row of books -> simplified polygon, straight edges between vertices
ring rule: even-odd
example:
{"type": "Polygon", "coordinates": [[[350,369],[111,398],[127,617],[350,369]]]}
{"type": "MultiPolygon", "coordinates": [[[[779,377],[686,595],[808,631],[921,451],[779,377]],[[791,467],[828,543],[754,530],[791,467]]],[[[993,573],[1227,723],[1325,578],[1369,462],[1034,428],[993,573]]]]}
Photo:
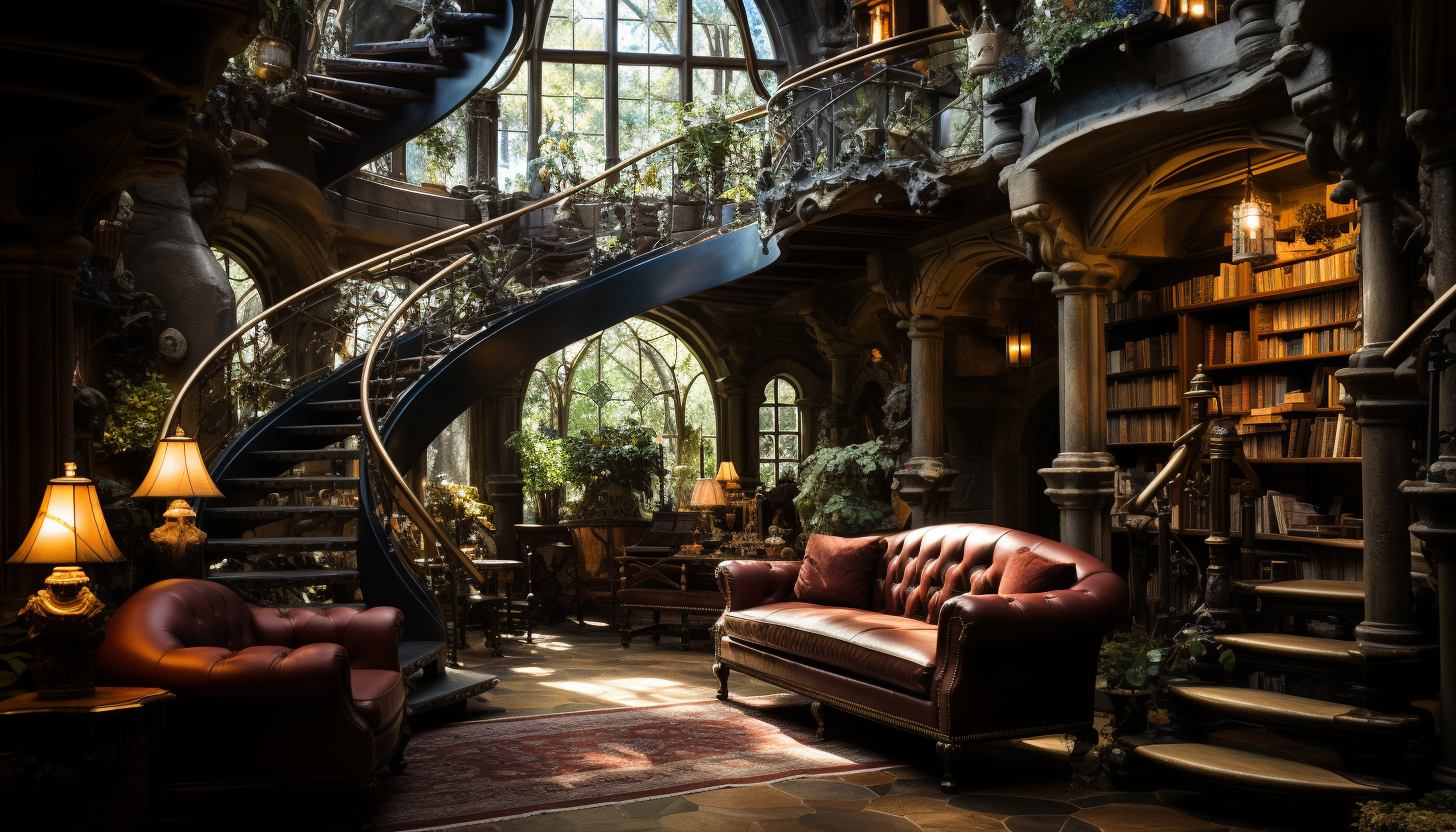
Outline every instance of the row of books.
{"type": "Polygon", "coordinates": [[[1108,351],[1107,356],[1107,372],[1111,373],[1165,367],[1175,367],[1179,364],[1177,333],[1165,333],[1137,340],[1125,342],[1123,349],[1108,351]]]}
{"type": "Polygon", "coordinates": [[[1228,384],[1221,384],[1217,386],[1220,401],[1225,413],[1247,412],[1253,409],[1284,403],[1286,394],[1291,391],[1297,391],[1302,388],[1303,380],[1297,377],[1269,374],[1244,376],[1228,384]]]}
{"type": "Polygon", "coordinates": [[[1318,325],[1352,323],[1360,312],[1360,295],[1358,289],[1352,288],[1299,299],[1270,304],[1260,303],[1255,306],[1258,333],[1263,334],[1318,325]]]}
{"type": "Polygon", "coordinates": [[[1256,353],[1258,359],[1268,359],[1318,355],[1341,351],[1353,351],[1361,346],[1361,335],[1352,324],[1330,328],[1308,331],[1290,337],[1276,336],[1259,338],[1256,353]]]}
{"type": "Polygon", "coordinates": [[[1358,277],[1359,267],[1355,249],[1351,248],[1320,258],[1306,260],[1259,271],[1254,274],[1254,292],[1261,293],[1358,277]]]}
{"type": "Polygon", "coordinates": [[[1192,277],[1167,288],[1173,309],[1239,297],[1254,293],[1255,278],[1252,263],[1245,262],[1237,264],[1221,264],[1219,274],[1192,277]]]}
{"type": "Polygon", "coordinates": [[[1175,374],[1158,374],[1111,382],[1107,387],[1107,407],[1112,408],[1167,406],[1180,404],[1182,389],[1175,374]]]}
{"type": "MultiPolygon", "coordinates": [[[[1329,512],[1323,512],[1303,496],[1270,490],[1254,498],[1253,513],[1254,530],[1256,534],[1275,534],[1327,538],[1359,538],[1362,524],[1359,518],[1341,512],[1344,497],[1333,497],[1329,512]]],[[[1181,512],[1175,511],[1177,528],[1207,530],[1210,524],[1209,499],[1192,493],[1181,512]]],[[[1243,534],[1242,495],[1236,490],[1245,480],[1235,479],[1230,482],[1234,490],[1229,496],[1230,533],[1234,535],[1243,534]]]]}
{"type": "Polygon", "coordinates": [[[1205,328],[1205,366],[1212,366],[1235,363],[1251,360],[1250,335],[1246,330],[1234,331],[1231,325],[1211,325],[1205,328]]]}
{"type": "Polygon", "coordinates": [[[1297,418],[1281,423],[1240,424],[1238,430],[1242,437],[1245,456],[1250,459],[1357,458],[1361,456],[1361,428],[1355,420],[1343,414],[1312,418],[1297,418]]]}
{"type": "Polygon", "coordinates": [[[1164,295],[1171,291],[1171,286],[1156,290],[1138,290],[1123,296],[1114,291],[1113,300],[1106,305],[1106,321],[1113,322],[1144,316],[1172,310],[1170,295],[1165,303],[1164,295]]]}
{"type": "Polygon", "coordinates": [[[1108,443],[1171,442],[1179,436],[1179,414],[1176,410],[1163,413],[1110,414],[1107,419],[1108,443]]]}

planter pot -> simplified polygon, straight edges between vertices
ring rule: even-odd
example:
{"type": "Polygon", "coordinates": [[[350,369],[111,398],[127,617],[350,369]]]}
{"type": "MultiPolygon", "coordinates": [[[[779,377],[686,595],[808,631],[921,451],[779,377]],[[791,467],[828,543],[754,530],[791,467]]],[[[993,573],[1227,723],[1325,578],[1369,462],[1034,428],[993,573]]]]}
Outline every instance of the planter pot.
{"type": "Polygon", "coordinates": [[[259,39],[254,60],[254,71],[266,84],[277,84],[288,79],[293,74],[293,44],[280,38],[265,37],[259,39]]]}
{"type": "Polygon", "coordinates": [[[1113,706],[1112,726],[1116,736],[1124,736],[1144,733],[1148,728],[1148,705],[1152,699],[1152,691],[1132,691],[1121,689],[1109,689],[1104,691],[1113,706]]]}
{"type": "Polygon", "coordinates": [[[539,492],[535,494],[536,508],[536,523],[544,525],[553,525],[560,522],[560,489],[553,489],[548,491],[539,492]]]}

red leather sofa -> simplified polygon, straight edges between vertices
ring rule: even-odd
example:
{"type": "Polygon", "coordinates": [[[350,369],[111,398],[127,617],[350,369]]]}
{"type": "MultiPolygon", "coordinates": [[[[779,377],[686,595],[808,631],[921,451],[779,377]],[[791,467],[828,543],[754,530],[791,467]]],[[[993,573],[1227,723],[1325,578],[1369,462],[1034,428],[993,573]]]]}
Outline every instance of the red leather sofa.
{"type": "Polygon", "coordinates": [[[1032,534],[989,525],[960,524],[928,527],[892,535],[878,567],[870,610],[822,606],[796,601],[794,591],[799,562],[724,562],[716,574],[728,605],[716,628],[715,651],[720,700],[726,697],[731,669],[810,697],[823,732],[823,704],[935,739],[944,769],[943,788],[955,790],[954,762],[966,743],[1068,732],[1086,734],[1091,729],[1096,667],[1101,636],[1124,619],[1129,597],[1124,581],[1093,556],[1032,534]],[[1024,546],[1053,561],[1075,563],[1075,583],[1067,589],[1003,597],[995,592],[1008,559],[1024,546]]]}
{"type": "Polygon", "coordinates": [[[170,748],[163,782],[169,785],[239,785],[281,783],[336,783],[368,786],[384,764],[399,771],[409,731],[404,719],[405,687],[397,656],[403,614],[393,607],[281,610],[250,606],[226,586],[201,580],[175,579],[152,584],[136,593],[115,611],[96,659],[99,684],[162,687],[178,695],[167,711],[170,748]]]}

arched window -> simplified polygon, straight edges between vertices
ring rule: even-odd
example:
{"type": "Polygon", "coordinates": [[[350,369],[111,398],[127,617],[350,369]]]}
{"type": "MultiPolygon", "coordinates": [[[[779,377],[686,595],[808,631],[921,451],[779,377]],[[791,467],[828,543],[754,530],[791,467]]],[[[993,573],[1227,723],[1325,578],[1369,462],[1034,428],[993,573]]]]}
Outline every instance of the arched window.
{"type": "Polygon", "coordinates": [[[717,466],[714,439],[715,405],[702,363],[679,337],[653,322],[638,318],[623,322],[541,359],[528,378],[522,409],[522,426],[568,435],[632,421],[648,426],[664,438],[673,491],[679,505],[685,505],[694,480],[703,471],[711,477],[717,466]]]}
{"type": "Polygon", "coordinates": [[[769,381],[764,390],[764,402],[760,409],[759,422],[759,458],[760,478],[764,486],[770,488],[776,485],[781,474],[796,467],[800,460],[800,432],[798,407],[795,403],[799,396],[796,386],[787,378],[780,376],[769,381]]]}
{"type": "MultiPolygon", "coordinates": [[[[537,154],[538,138],[545,129],[573,134],[585,176],[593,174],[666,138],[673,125],[673,103],[720,99],[731,112],[757,104],[748,79],[738,26],[722,0],[546,0],[552,7],[530,60],[500,95],[500,118],[495,127],[496,180],[506,192],[524,189],[527,162],[537,154]]],[[[773,91],[784,63],[777,58],[770,21],[754,0],[745,0],[750,36],[765,85],[773,91]]]]}

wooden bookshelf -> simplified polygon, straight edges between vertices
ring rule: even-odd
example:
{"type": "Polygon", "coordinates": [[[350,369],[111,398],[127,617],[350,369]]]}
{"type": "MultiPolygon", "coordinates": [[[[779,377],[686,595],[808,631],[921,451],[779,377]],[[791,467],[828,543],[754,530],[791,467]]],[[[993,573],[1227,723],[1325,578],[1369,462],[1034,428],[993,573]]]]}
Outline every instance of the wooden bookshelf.
{"type": "MultiPolygon", "coordinates": [[[[1121,349],[1126,342],[1173,335],[1176,366],[1105,374],[1109,395],[1117,381],[1153,374],[1173,374],[1181,397],[1200,364],[1222,392],[1251,399],[1223,415],[1235,421],[1258,405],[1278,404],[1288,390],[1322,391],[1318,404],[1329,405],[1330,370],[1346,366],[1353,349],[1259,359],[1260,347],[1269,352],[1360,344],[1348,330],[1357,322],[1360,280],[1350,244],[1324,251],[1298,252],[1248,270],[1230,270],[1227,247],[1160,264],[1145,265],[1137,280],[1116,300],[1145,314],[1103,323],[1108,350],[1121,349]],[[1241,295],[1172,307],[1169,299],[1203,298],[1242,289],[1241,295]],[[1248,289],[1294,279],[1333,278],[1260,292],[1248,289]],[[1289,274],[1268,274],[1270,270],[1308,263],[1289,274]],[[1229,361],[1239,332],[1237,346],[1244,361],[1229,361]],[[1138,291],[1151,291],[1151,299],[1135,296],[1138,291]],[[1323,323],[1308,323],[1321,317],[1334,319],[1323,323]],[[1328,264],[1310,262],[1335,257],[1328,264]],[[1173,308],[1147,311],[1165,304],[1173,308]]],[[[1263,457],[1249,460],[1269,489],[1301,496],[1323,510],[1341,497],[1342,513],[1363,514],[1360,490],[1360,457],[1263,457]]],[[[1188,403],[1118,408],[1110,397],[1104,405],[1109,436],[1165,435],[1167,414],[1176,412],[1175,437],[1190,428],[1191,409],[1188,403]]],[[[1139,467],[1149,470],[1167,460],[1173,441],[1108,442],[1108,450],[1123,470],[1139,467]]],[[[1256,538],[1274,552],[1285,548],[1293,554],[1335,550],[1362,550],[1364,541],[1261,533],[1256,538]]],[[[1343,407],[1325,406],[1284,414],[1288,426],[1270,432],[1286,439],[1302,420],[1351,414],[1343,407]]],[[[1358,212],[1330,218],[1358,235],[1358,212]]],[[[1187,520],[1195,507],[1186,495],[1177,495],[1179,514],[1187,520]]],[[[1323,184],[1306,189],[1321,195],[1293,201],[1295,205],[1326,197],[1323,184]]],[[[1179,529],[1179,535],[1207,537],[1207,530],[1179,529]]],[[[1264,448],[1266,439],[1251,436],[1244,444],[1264,448]]],[[[1148,401],[1140,387],[1133,401],[1148,401]]]]}

